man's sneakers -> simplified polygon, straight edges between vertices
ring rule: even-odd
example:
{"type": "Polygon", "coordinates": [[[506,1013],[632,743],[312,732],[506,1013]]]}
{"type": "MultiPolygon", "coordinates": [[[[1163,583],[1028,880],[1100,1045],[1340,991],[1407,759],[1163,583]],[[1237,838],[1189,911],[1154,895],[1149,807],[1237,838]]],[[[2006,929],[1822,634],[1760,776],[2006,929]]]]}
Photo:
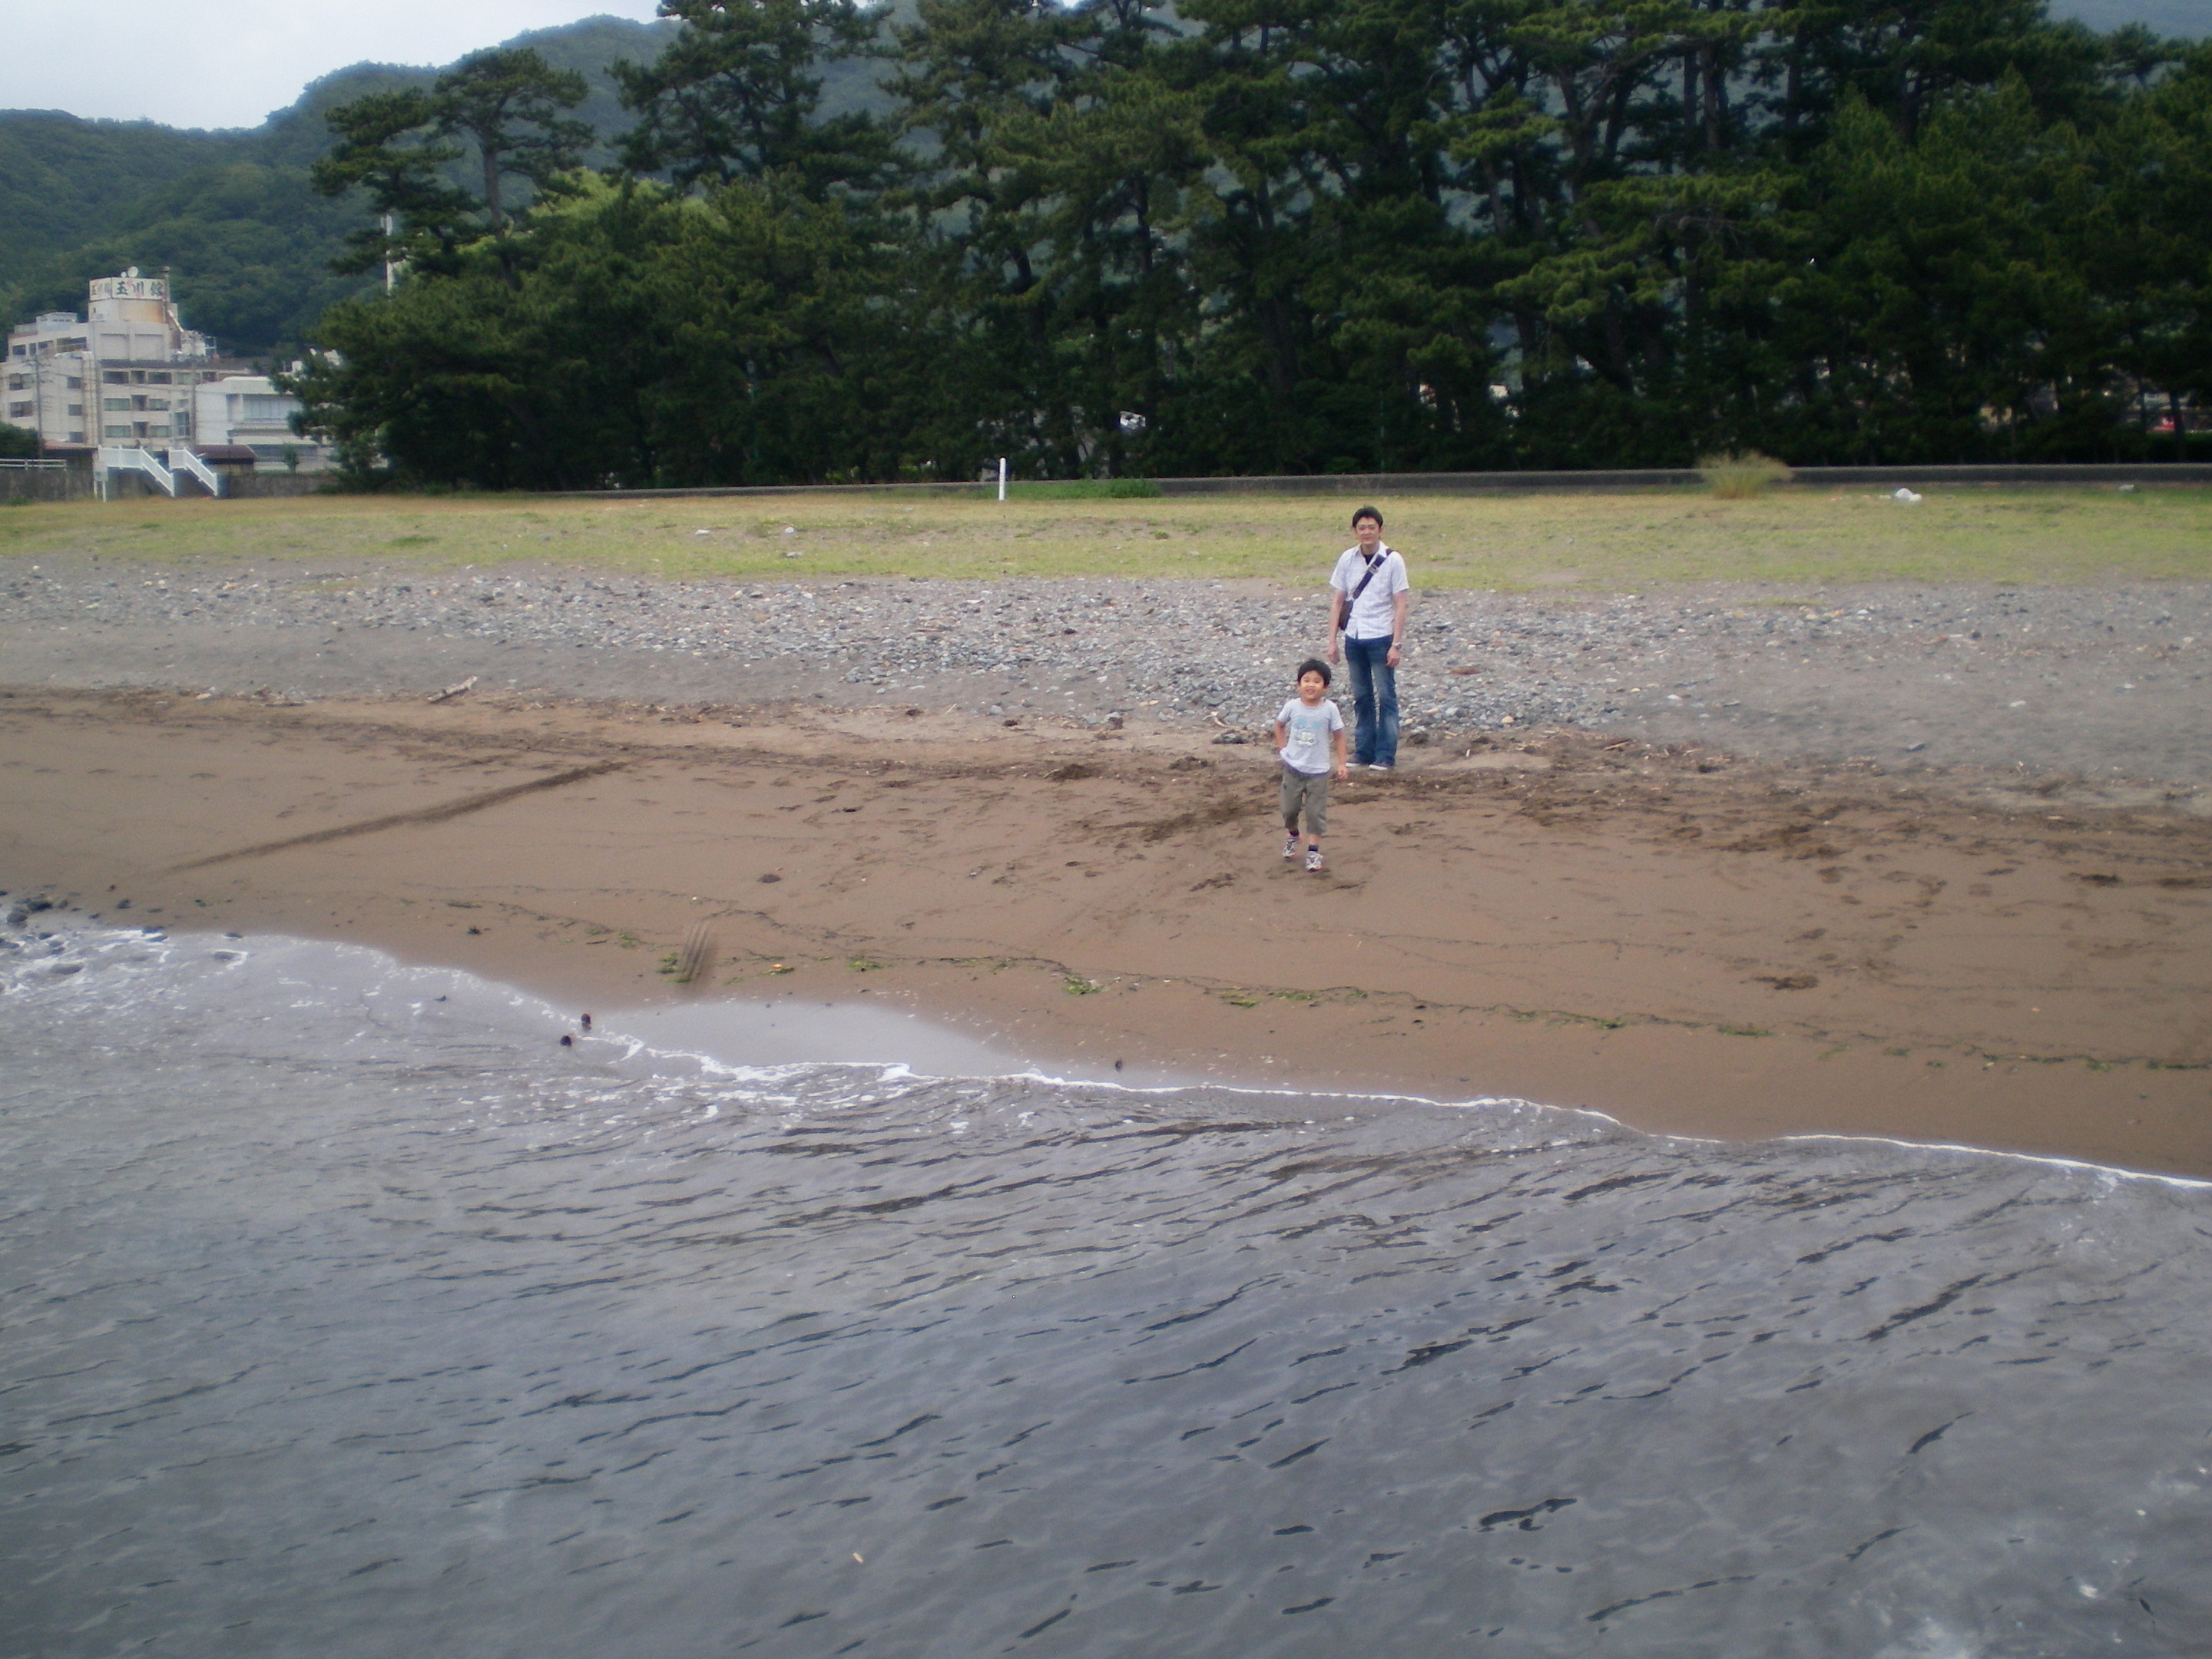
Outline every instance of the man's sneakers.
{"type": "Polygon", "coordinates": [[[1294,830],[1287,835],[1282,854],[1283,859],[1286,861],[1293,860],[1297,855],[1300,847],[1299,837],[1294,830]]]}
{"type": "Polygon", "coordinates": [[[1322,851],[1317,846],[1308,849],[1305,855],[1304,868],[1309,873],[1319,873],[1324,871],[1324,862],[1322,851]]]}

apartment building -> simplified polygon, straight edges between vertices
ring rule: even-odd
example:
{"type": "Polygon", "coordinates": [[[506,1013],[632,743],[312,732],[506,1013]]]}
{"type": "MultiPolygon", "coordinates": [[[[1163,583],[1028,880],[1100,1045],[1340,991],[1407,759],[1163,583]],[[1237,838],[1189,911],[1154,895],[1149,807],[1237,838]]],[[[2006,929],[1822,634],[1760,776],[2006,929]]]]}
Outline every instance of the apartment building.
{"type": "Polygon", "coordinates": [[[203,384],[254,372],[251,362],[222,357],[212,338],[182,326],[165,279],[143,276],[135,267],[118,275],[90,282],[87,314],[49,312],[9,331],[0,397],[0,419],[36,431],[49,448],[111,445],[162,447],[195,442],[194,389],[203,384]]]}

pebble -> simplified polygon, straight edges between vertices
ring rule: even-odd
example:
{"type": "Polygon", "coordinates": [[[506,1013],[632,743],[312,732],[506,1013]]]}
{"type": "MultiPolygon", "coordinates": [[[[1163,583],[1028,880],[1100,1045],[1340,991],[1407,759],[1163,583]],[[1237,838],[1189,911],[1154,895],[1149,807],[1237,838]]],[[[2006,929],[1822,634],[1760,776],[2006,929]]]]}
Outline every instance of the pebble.
{"type": "MultiPolygon", "coordinates": [[[[1320,650],[1327,611],[1319,577],[1307,592],[1267,582],[1078,579],[958,581],[930,579],[674,580],[580,573],[361,571],[264,573],[230,579],[64,570],[16,574],[4,586],[15,619],[39,623],[387,630],[489,644],[684,655],[805,669],[830,705],[960,707],[974,714],[1109,725],[1114,718],[1207,732],[1264,733],[1300,659],[1320,650]]],[[[1941,726],[1961,708],[2027,732],[2089,696],[2166,690],[2197,709],[2212,629],[2212,584],[2126,587],[1879,586],[1793,596],[1749,587],[1688,587],[1656,594],[1528,595],[1446,588],[1417,593],[1400,685],[1407,742],[1448,744],[1482,732],[1559,725],[1679,736],[1721,730],[1748,753],[1765,726],[1784,746],[1902,755],[1946,749],[1941,726]],[[1978,676],[1996,696],[1987,716],[1962,690],[1978,676]],[[1935,730],[1894,731],[1899,706],[1935,730]]],[[[2134,770],[2212,781],[2212,724],[2190,714],[2185,733],[2131,696],[2128,719],[2160,728],[2134,770]]],[[[2095,769],[2112,737],[2100,727],[2071,750],[2037,752],[2033,763],[2095,769]]],[[[2008,738],[1984,752],[1929,755],[1985,763],[2021,744],[2008,738]]]]}

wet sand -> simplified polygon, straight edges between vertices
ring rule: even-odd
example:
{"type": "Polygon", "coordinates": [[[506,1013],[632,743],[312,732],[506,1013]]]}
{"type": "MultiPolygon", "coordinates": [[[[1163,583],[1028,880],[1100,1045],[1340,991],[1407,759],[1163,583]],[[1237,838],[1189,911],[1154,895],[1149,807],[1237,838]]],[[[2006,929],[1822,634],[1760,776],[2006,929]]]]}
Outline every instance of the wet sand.
{"type": "Polygon", "coordinates": [[[1339,787],[1326,876],[1282,864],[1267,751],[1164,728],[1109,732],[887,710],[636,707],[531,699],[334,698],[307,703],[18,688],[0,699],[0,888],[68,897],[106,921],[352,939],[544,991],[582,1010],[714,996],[878,1003],[932,1014],[994,1046],[1077,1066],[1466,1099],[1505,1096],[1599,1109],[1650,1131],[1741,1139],[1834,1133],[1957,1143],[2212,1177],[2212,821],[1959,768],[1899,777],[1872,765],[1753,763],[1695,745],[1558,731],[1412,752],[1396,776],[1339,787]]]}

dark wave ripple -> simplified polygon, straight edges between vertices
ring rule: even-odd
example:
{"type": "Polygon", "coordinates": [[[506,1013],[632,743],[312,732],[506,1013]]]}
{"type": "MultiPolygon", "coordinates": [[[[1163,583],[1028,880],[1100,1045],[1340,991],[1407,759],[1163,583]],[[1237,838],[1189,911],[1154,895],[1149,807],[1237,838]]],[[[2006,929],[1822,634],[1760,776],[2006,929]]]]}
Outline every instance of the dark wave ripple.
{"type": "Polygon", "coordinates": [[[4,1351],[0,1349],[0,1647],[39,1655],[2038,1655],[2200,1653],[2212,1631],[2212,1340],[2202,1310],[2212,1209],[2203,1191],[2087,1170],[1863,1144],[1731,1148],[1654,1140],[1561,1113],[1192,1091],[1151,1097],[1024,1079],[927,1081],[854,1066],[726,1073],[663,1056],[552,1049],[543,1010],[457,976],[398,971],[362,951],[89,934],[14,941],[0,997],[4,1351]]]}

